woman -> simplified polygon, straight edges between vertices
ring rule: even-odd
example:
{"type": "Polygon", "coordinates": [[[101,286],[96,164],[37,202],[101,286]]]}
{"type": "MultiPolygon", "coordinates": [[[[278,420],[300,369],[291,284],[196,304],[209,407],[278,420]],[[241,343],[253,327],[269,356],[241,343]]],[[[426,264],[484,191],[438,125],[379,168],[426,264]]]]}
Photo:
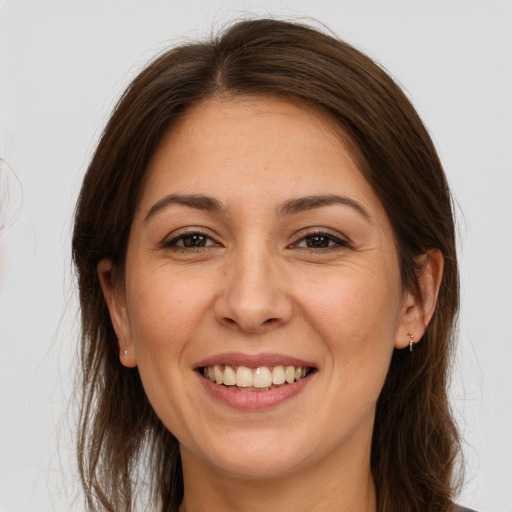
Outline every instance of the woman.
{"type": "Polygon", "coordinates": [[[458,278],[450,194],[433,144],[412,106],[390,77],[368,58],[345,43],[301,25],[271,20],[238,22],[214,40],[176,47],[155,60],[136,78],[120,100],[106,128],[85,177],[76,212],[73,252],[78,274],[82,313],[82,401],[78,460],[90,510],[199,510],[267,510],[458,511],[452,500],[460,480],[456,468],[460,440],[448,407],[446,384],[458,298],[458,278]]]}

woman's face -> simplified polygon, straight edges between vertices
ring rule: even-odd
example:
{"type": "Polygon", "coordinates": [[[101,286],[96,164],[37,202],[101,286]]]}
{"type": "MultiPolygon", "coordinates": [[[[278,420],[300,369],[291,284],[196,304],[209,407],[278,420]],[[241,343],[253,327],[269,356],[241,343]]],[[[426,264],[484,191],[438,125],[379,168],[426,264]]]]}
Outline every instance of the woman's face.
{"type": "Polygon", "coordinates": [[[124,287],[113,287],[107,276],[108,265],[100,263],[100,273],[120,344],[122,362],[129,367],[137,364],[146,392],[158,416],[180,442],[184,464],[189,461],[232,474],[264,477],[283,475],[315,465],[360,458],[368,462],[376,402],[386,376],[393,348],[408,345],[408,311],[414,302],[409,294],[402,292],[392,229],[382,206],[330,124],[315,112],[279,99],[245,98],[211,99],[193,108],[165,137],[148,170],[148,179],[134,217],[127,251],[124,287]]]}

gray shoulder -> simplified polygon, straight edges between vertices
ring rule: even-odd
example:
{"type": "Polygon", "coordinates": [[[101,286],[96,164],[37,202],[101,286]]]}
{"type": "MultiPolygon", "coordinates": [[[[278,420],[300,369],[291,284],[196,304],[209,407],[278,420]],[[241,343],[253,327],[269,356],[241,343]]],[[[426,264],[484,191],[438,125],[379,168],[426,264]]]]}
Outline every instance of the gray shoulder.
{"type": "Polygon", "coordinates": [[[457,507],[456,512],[476,512],[475,510],[467,508],[461,507],[457,507]]]}

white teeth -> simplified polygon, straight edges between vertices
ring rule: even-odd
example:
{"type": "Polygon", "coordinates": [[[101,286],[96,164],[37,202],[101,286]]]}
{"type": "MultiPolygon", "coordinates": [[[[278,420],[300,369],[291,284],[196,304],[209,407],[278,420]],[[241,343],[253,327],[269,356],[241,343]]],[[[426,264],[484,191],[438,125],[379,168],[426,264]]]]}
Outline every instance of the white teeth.
{"type": "Polygon", "coordinates": [[[291,366],[287,366],[285,370],[285,378],[287,383],[293,383],[295,380],[295,367],[291,366]]]}
{"type": "Polygon", "coordinates": [[[236,384],[236,375],[234,370],[230,366],[226,366],[224,372],[224,385],[228,386],[232,386],[236,384]]]}
{"type": "Polygon", "coordinates": [[[221,384],[224,382],[223,379],[223,373],[219,365],[215,365],[214,368],[214,374],[215,380],[217,384],[221,384]]]}
{"type": "Polygon", "coordinates": [[[267,367],[259,367],[254,371],[253,378],[253,386],[260,388],[267,388],[272,385],[272,374],[267,367]]]}
{"type": "Polygon", "coordinates": [[[253,369],[243,366],[234,367],[227,365],[216,364],[216,365],[203,368],[202,372],[204,376],[213,382],[227,386],[236,386],[246,391],[253,390],[247,388],[257,388],[261,390],[266,390],[286,383],[291,384],[307,376],[307,367],[300,367],[278,365],[272,368],[264,366],[253,369]]]}
{"type": "Polygon", "coordinates": [[[279,365],[280,366],[275,366],[272,372],[272,384],[277,385],[281,385],[282,383],[283,385],[286,380],[285,375],[285,371],[283,366],[279,365]]]}
{"type": "Polygon", "coordinates": [[[252,371],[248,368],[243,366],[239,366],[236,372],[236,385],[240,387],[249,387],[253,386],[253,375],[252,371]]]}

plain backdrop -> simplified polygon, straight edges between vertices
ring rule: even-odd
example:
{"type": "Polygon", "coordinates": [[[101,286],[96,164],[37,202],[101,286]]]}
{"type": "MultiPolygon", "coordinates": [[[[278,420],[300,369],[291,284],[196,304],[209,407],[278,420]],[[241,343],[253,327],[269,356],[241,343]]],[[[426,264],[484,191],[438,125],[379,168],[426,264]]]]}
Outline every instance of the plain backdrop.
{"type": "Polygon", "coordinates": [[[70,257],[71,218],[81,179],[107,116],[124,87],[155,53],[185,38],[207,35],[235,18],[252,13],[298,19],[312,17],[329,26],[337,34],[378,60],[405,88],[433,136],[456,198],[462,283],[460,334],[451,399],[465,439],[466,484],[458,501],[482,512],[512,512],[510,461],[512,457],[512,274],[510,261],[512,253],[511,159],[512,133],[512,0],[410,0],[222,1],[112,1],[0,0],[0,147],[4,227],[0,235],[0,508],[5,512],[84,511],[77,483],[73,442],[74,417],[73,390],[78,333],[77,303],[70,257]]]}

